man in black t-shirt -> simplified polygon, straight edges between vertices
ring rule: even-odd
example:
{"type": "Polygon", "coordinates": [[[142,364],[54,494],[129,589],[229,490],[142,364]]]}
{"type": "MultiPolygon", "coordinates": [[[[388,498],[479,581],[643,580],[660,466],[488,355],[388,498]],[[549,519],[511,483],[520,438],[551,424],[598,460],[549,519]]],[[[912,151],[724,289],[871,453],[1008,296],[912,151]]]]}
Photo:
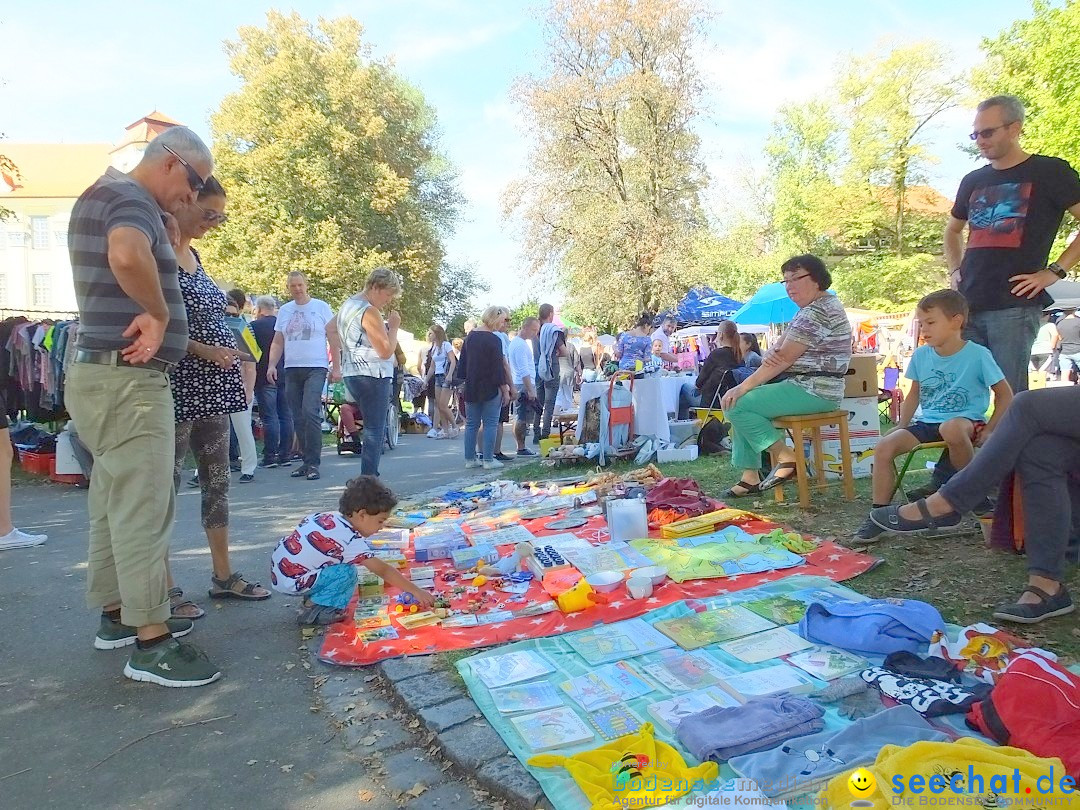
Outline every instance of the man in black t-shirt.
{"type": "Polygon", "coordinates": [[[272,296],[260,296],[255,303],[257,317],[249,324],[262,353],[256,367],[256,378],[254,392],[264,432],[264,445],[262,467],[290,466],[291,462],[291,452],[293,441],[293,426],[292,413],[288,403],[283,356],[277,364],[278,375],[274,383],[269,382],[266,375],[269,359],[269,350],[274,338],[276,324],[277,302],[272,296]]]}
{"type": "Polygon", "coordinates": [[[979,104],[972,137],[989,164],[966,175],[961,182],[944,236],[945,256],[953,284],[967,298],[971,313],[965,337],[988,347],[1015,392],[1026,390],[1030,351],[1040,324],[1041,310],[1053,301],[1044,289],[1063,277],[1080,259],[1080,241],[1074,240],[1053,264],[1046,265],[1066,209],[1080,219],[1080,176],[1065,160],[1026,153],[1019,144],[1025,112],[1021,103],[1013,96],[996,96],[979,104]],[[965,225],[968,230],[966,248],[962,237],[965,225]]]}
{"type": "MultiPolygon", "coordinates": [[[[1026,153],[1019,144],[1025,109],[1017,97],[993,96],[978,105],[971,137],[989,164],[966,175],[961,182],[944,234],[944,252],[952,286],[967,297],[970,313],[963,337],[987,347],[1015,393],[1027,390],[1029,355],[1040,325],[1041,311],[1054,300],[1044,290],[1064,276],[1080,259],[1080,239],[1074,239],[1054,263],[1046,264],[1066,209],[1080,220],[1080,176],[1064,159],[1026,153]]],[[[930,486],[910,493],[921,497],[934,491],[955,472],[945,452],[938,463],[930,486]]]]}

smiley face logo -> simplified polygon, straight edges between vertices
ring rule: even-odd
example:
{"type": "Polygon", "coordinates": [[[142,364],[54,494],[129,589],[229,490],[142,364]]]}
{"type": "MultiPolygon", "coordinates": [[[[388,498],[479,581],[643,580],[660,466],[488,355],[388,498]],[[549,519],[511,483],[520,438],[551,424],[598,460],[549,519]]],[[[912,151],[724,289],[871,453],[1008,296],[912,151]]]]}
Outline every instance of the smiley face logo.
{"type": "MultiPolygon", "coordinates": [[[[873,794],[876,788],[876,780],[872,772],[864,768],[860,768],[853,772],[848,779],[848,788],[853,797],[857,799],[863,799],[868,797],[873,794]]],[[[870,806],[869,802],[865,803],[854,803],[853,806],[870,806]]]]}

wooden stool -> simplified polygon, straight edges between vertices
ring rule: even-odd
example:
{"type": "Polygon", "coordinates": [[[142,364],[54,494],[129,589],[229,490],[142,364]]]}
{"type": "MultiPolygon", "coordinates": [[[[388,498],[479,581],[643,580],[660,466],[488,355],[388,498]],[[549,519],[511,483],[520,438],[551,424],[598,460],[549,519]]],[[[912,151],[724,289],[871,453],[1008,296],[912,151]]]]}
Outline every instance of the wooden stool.
{"type": "MultiPolygon", "coordinates": [[[[831,412],[781,417],[773,420],[773,425],[791,433],[794,445],[797,484],[800,504],[804,509],[810,505],[810,490],[806,459],[804,452],[803,431],[809,429],[811,434],[811,441],[816,478],[815,489],[822,489],[826,487],[822,442],[820,431],[821,427],[834,425],[838,427],[840,446],[840,461],[845,497],[850,501],[855,498],[848,420],[848,412],[841,410],[831,412]]],[[[774,488],[776,502],[783,502],[782,485],[774,488]]]]}

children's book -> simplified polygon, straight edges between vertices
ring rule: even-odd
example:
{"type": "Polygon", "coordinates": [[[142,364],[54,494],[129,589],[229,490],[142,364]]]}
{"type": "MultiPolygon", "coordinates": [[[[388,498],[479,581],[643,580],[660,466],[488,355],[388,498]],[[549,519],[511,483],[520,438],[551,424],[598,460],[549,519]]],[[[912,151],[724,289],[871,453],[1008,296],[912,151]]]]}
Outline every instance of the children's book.
{"type": "Polygon", "coordinates": [[[827,646],[821,646],[816,648],[793,654],[787,658],[788,663],[793,665],[821,680],[833,680],[867,668],[871,665],[868,660],[860,656],[835,647],[827,646]]]}
{"type": "Polygon", "coordinates": [[[661,652],[658,660],[642,667],[643,671],[667,689],[676,692],[690,691],[717,684],[724,676],[738,674],[737,670],[717,660],[704,651],[686,652],[679,650],[667,650],[661,652]]]}
{"type": "Polygon", "coordinates": [[[568,634],[565,639],[590,665],[597,665],[612,662],[675,646],[674,642],[660,633],[650,624],[639,618],[635,618],[568,634]]]}
{"type": "Polygon", "coordinates": [[[393,626],[388,626],[358,631],[357,636],[360,640],[366,643],[399,638],[399,634],[393,626]]]}
{"type": "Polygon", "coordinates": [[[726,641],[777,627],[774,623],[738,605],[732,605],[673,619],[662,620],[655,623],[655,628],[672,639],[684,649],[692,650],[714,643],[726,641]]]}
{"type": "Polygon", "coordinates": [[[589,713],[588,718],[590,723],[599,733],[604,740],[613,740],[638,731],[642,725],[641,720],[625,706],[617,705],[589,713]]]}
{"type": "Polygon", "coordinates": [[[504,610],[495,610],[483,613],[476,614],[477,625],[485,625],[499,623],[511,620],[515,617],[512,611],[504,610]]]}
{"type": "Polygon", "coordinates": [[[776,596],[746,602],[738,603],[743,607],[779,625],[785,625],[796,624],[801,620],[807,609],[807,604],[797,600],[782,596],[776,596]]]}
{"type": "Polygon", "coordinates": [[[442,628],[470,627],[474,627],[478,624],[476,614],[461,614],[448,617],[442,620],[442,628]]]}
{"type": "Polygon", "coordinates": [[[810,648],[814,645],[785,627],[780,627],[720,644],[722,650],[744,662],[753,664],[810,648]]]}
{"type": "Polygon", "coordinates": [[[441,621],[440,617],[432,611],[423,611],[410,614],[408,613],[396,614],[397,621],[403,628],[411,630],[417,628],[436,624],[441,621]]]}
{"type": "Polygon", "coordinates": [[[842,601],[847,601],[847,598],[828,590],[819,588],[807,588],[786,594],[787,598],[799,601],[807,605],[813,602],[817,602],[822,604],[827,605],[842,601]]]}
{"type": "Polygon", "coordinates": [[[653,703],[648,706],[648,712],[657,722],[670,733],[674,733],[682,719],[715,706],[732,707],[739,705],[739,701],[733,696],[719,687],[708,687],[676,696],[670,699],[653,703]]]}
{"type": "Polygon", "coordinates": [[[537,537],[522,525],[516,523],[489,531],[474,531],[472,538],[474,543],[484,543],[494,546],[498,546],[523,542],[533,542],[537,537]]]}
{"type": "Polygon", "coordinates": [[[377,628],[391,626],[390,616],[388,610],[384,607],[372,614],[362,616],[358,613],[354,615],[354,619],[357,630],[369,630],[377,628]]]}
{"type": "Polygon", "coordinates": [[[509,714],[528,711],[537,711],[564,705],[557,689],[547,681],[536,681],[509,686],[491,690],[490,694],[496,708],[503,714],[509,714]]]}
{"type": "Polygon", "coordinates": [[[509,718],[511,723],[531,750],[537,752],[576,745],[594,739],[595,735],[573,709],[566,706],[509,718]]]}
{"type": "Polygon", "coordinates": [[[475,675],[490,689],[505,686],[538,677],[554,671],[554,667],[538,653],[531,651],[522,651],[471,659],[470,664],[475,675]]]}
{"type": "Polygon", "coordinates": [[[620,571],[653,565],[653,561],[625,543],[611,542],[603,546],[591,547],[587,551],[572,549],[563,553],[566,559],[585,576],[604,571],[620,571]]]}
{"type": "Polygon", "coordinates": [[[625,702],[653,691],[653,686],[639,676],[629,664],[623,661],[601,666],[587,673],[563,682],[560,686],[572,699],[588,712],[625,702]]]}
{"type": "Polygon", "coordinates": [[[569,532],[564,532],[558,534],[548,535],[541,538],[537,538],[534,542],[534,546],[543,548],[550,547],[561,554],[574,550],[581,551],[590,551],[594,546],[587,540],[569,532]]]}
{"type": "Polygon", "coordinates": [[[722,685],[730,693],[744,702],[753,698],[785,691],[796,693],[808,692],[815,689],[815,684],[809,676],[795,667],[781,663],[724,678],[722,685]]]}

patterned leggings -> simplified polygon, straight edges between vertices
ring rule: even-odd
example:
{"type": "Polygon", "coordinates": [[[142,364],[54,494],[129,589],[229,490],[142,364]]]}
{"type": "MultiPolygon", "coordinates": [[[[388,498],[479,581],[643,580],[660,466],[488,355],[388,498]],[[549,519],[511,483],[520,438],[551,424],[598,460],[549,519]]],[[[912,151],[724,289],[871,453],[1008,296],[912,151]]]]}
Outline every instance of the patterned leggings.
{"type": "Polygon", "coordinates": [[[228,494],[230,481],[229,454],[229,434],[230,416],[221,415],[176,423],[174,474],[174,485],[178,490],[182,470],[189,446],[196,460],[202,499],[201,504],[202,526],[206,529],[227,527],[229,519],[228,494]]]}

